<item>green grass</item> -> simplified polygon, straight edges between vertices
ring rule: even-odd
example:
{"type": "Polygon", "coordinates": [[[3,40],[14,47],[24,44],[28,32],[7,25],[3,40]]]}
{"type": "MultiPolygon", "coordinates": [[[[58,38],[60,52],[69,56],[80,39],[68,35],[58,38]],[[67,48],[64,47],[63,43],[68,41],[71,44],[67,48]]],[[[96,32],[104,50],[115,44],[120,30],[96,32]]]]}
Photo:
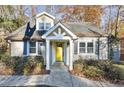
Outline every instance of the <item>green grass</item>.
{"type": "Polygon", "coordinates": [[[124,65],[120,64],[114,64],[114,66],[118,69],[120,77],[120,79],[124,80],[124,65]]]}

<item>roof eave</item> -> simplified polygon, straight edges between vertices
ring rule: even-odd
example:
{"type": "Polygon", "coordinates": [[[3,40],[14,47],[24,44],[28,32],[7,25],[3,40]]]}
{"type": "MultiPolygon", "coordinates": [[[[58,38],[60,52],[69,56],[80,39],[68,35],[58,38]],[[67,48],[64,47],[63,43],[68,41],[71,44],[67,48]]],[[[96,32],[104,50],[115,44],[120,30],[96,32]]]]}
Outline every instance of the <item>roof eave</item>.
{"type": "Polygon", "coordinates": [[[36,18],[37,18],[45,14],[46,15],[54,19],[56,18],[52,15],[46,12],[43,12],[38,14],[37,13],[36,18]]]}

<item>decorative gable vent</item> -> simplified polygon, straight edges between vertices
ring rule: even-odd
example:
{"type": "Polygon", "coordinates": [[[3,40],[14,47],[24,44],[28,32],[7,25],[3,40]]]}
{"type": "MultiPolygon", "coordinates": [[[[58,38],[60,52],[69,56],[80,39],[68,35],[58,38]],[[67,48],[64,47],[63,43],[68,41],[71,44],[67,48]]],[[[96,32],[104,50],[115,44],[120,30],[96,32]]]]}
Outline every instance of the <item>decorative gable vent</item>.
{"type": "Polygon", "coordinates": [[[59,27],[57,32],[53,32],[54,35],[58,37],[62,37],[66,35],[66,33],[64,32],[62,32],[61,27],[60,29],[59,27]]]}

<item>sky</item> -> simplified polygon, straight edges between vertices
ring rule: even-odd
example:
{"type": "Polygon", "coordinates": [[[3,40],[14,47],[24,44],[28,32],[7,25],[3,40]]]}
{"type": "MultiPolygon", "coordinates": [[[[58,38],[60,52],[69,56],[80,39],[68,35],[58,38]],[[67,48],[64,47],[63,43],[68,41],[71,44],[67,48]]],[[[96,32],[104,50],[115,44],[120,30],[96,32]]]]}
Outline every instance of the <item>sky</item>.
{"type": "MultiPolygon", "coordinates": [[[[45,10],[45,6],[43,5],[38,5],[37,4],[36,9],[37,14],[44,11],[45,10]]],[[[25,15],[30,16],[31,14],[30,10],[29,12],[30,6],[29,5],[25,5],[26,12],[25,15]]]]}

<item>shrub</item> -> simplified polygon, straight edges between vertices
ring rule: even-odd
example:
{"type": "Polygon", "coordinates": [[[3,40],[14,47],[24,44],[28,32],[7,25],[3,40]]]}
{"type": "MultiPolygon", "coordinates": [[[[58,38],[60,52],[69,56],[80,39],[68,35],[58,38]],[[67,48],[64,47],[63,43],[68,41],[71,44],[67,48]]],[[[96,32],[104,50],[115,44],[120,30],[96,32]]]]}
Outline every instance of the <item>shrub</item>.
{"type": "Polygon", "coordinates": [[[75,72],[81,72],[83,68],[83,65],[81,64],[76,63],[78,64],[74,64],[74,68],[75,72]]]}
{"type": "Polygon", "coordinates": [[[108,61],[104,61],[90,60],[82,60],[81,58],[79,59],[76,61],[75,60],[74,67],[74,72],[79,73],[83,73],[86,77],[91,78],[98,78],[102,77],[106,79],[113,80],[115,80],[120,79],[119,72],[114,66],[112,62],[113,61],[106,60],[108,61]]]}
{"type": "Polygon", "coordinates": [[[14,72],[14,67],[16,66],[16,62],[19,60],[16,58],[11,57],[9,53],[5,53],[1,55],[1,63],[2,63],[4,67],[2,68],[5,68],[1,70],[3,70],[1,74],[5,74],[6,75],[15,73],[14,72]]]}
{"type": "Polygon", "coordinates": [[[87,68],[87,66],[85,62],[83,61],[85,60],[83,60],[80,58],[74,62],[74,68],[75,72],[80,72],[84,69],[82,68],[87,68]]]}
{"type": "Polygon", "coordinates": [[[44,63],[44,59],[43,56],[35,56],[35,59],[37,63],[41,62],[39,63],[44,63]]]}
{"type": "Polygon", "coordinates": [[[98,62],[97,66],[102,70],[106,72],[107,72],[112,69],[113,66],[111,61],[101,61],[99,62],[98,62]]]}
{"type": "Polygon", "coordinates": [[[85,60],[85,63],[90,66],[98,66],[96,65],[100,62],[97,60],[88,59],[90,60],[85,60]]]}
{"type": "Polygon", "coordinates": [[[38,74],[42,73],[43,67],[42,69],[43,65],[42,63],[36,63],[36,64],[32,72],[32,74],[38,74]]]}
{"type": "Polygon", "coordinates": [[[44,65],[44,61],[42,56],[35,56],[21,57],[11,57],[9,53],[4,53],[6,54],[1,55],[1,62],[3,65],[4,63],[5,69],[3,72],[2,69],[0,71],[5,74],[11,74],[9,73],[14,74],[21,74],[28,75],[34,73],[32,74],[37,74],[41,73],[44,68],[43,69],[44,65]]]}
{"type": "Polygon", "coordinates": [[[6,67],[3,72],[4,75],[12,75],[14,73],[13,69],[6,67]]]}
{"type": "Polygon", "coordinates": [[[104,73],[103,77],[107,79],[114,80],[119,79],[119,72],[118,71],[114,66],[112,62],[113,61],[106,60],[108,61],[104,61],[98,62],[97,66],[100,70],[104,71],[104,73]]]}
{"type": "Polygon", "coordinates": [[[13,69],[12,69],[8,67],[3,63],[0,63],[0,75],[9,75],[13,74],[13,69]]]}
{"type": "Polygon", "coordinates": [[[86,69],[84,69],[84,74],[86,77],[96,79],[101,78],[104,72],[97,68],[93,66],[88,66],[88,68],[86,69]]]}
{"type": "Polygon", "coordinates": [[[22,64],[22,72],[21,73],[25,75],[28,75],[31,71],[32,67],[30,63],[26,62],[23,66],[22,64]]]}
{"type": "Polygon", "coordinates": [[[119,72],[115,67],[111,67],[113,68],[107,72],[105,72],[105,78],[109,79],[110,80],[119,80],[120,79],[119,72]]]}
{"type": "Polygon", "coordinates": [[[2,55],[1,58],[1,62],[3,63],[8,67],[12,69],[13,69],[14,62],[12,62],[12,59],[9,53],[6,53],[2,55]]]}
{"type": "Polygon", "coordinates": [[[23,64],[24,68],[23,66],[23,71],[22,71],[24,75],[33,74],[40,74],[42,72],[44,65],[43,57],[41,56],[37,56],[33,57],[29,56],[29,57],[22,58],[24,59],[24,66],[23,64]]]}

